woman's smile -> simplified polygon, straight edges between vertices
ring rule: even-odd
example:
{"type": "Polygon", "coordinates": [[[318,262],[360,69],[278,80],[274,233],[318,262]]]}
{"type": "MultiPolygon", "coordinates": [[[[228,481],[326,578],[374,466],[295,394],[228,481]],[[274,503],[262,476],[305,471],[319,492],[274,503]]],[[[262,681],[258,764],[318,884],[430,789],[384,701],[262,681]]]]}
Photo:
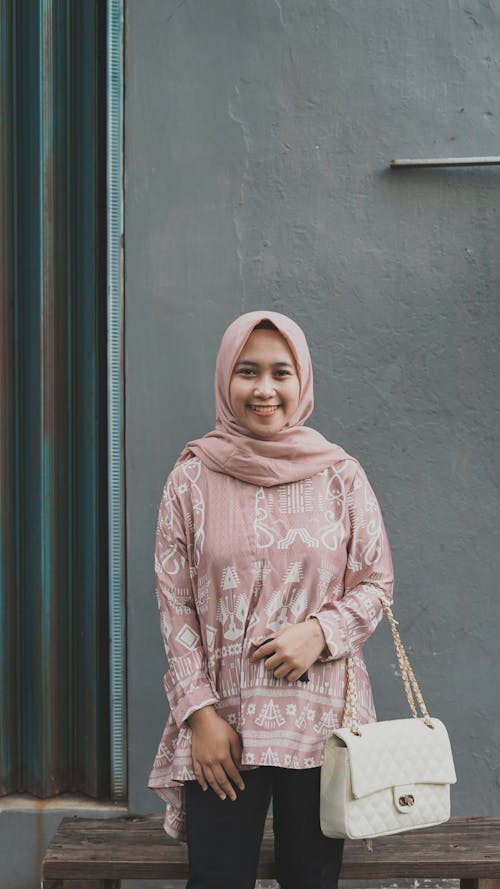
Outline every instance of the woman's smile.
{"type": "Polygon", "coordinates": [[[260,416],[271,416],[275,414],[278,409],[282,406],[278,404],[274,405],[258,405],[250,404],[249,407],[253,412],[260,416]]]}

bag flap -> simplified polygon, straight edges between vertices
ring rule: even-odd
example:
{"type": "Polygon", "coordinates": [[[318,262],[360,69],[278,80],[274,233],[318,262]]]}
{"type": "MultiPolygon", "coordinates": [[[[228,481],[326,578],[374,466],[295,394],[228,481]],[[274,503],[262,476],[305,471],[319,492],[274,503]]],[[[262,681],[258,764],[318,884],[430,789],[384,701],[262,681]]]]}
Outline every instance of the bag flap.
{"type": "Polygon", "coordinates": [[[361,737],[354,735],[349,728],[336,729],[332,735],[344,743],[348,751],[353,795],[358,798],[394,785],[403,785],[421,783],[438,783],[451,784],[457,781],[448,733],[443,723],[438,719],[430,717],[435,729],[428,728],[422,717],[360,724],[361,737]]]}

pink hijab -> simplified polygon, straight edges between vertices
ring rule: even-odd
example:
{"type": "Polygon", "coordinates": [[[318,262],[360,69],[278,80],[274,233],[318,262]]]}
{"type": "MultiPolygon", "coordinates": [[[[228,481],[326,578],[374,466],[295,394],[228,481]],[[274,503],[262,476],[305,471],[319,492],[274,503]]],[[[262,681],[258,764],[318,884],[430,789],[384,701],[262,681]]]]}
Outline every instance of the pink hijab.
{"type": "Polygon", "coordinates": [[[303,425],[314,407],[312,362],[303,330],[289,317],[273,311],[254,311],[242,315],[230,324],[223,336],[217,357],[215,374],[216,428],[199,439],[187,443],[175,464],[196,456],[211,470],[229,475],[245,482],[266,487],[300,480],[313,475],[340,460],[353,459],[339,446],[330,442],[314,429],[303,425]],[[255,435],[244,426],[232,409],[229,397],[229,389],[232,372],[238,356],[254,328],[263,320],[270,320],[285,339],[295,359],[300,383],[300,396],[296,411],[286,426],[279,432],[265,438],[255,435]]]}

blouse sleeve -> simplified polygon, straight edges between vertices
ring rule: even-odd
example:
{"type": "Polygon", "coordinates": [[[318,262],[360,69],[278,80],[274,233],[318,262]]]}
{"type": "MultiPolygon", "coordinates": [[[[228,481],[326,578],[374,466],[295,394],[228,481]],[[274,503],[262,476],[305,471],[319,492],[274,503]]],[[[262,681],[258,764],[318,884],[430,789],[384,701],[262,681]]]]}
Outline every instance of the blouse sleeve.
{"type": "Polygon", "coordinates": [[[155,561],[156,595],[160,619],[160,627],[169,666],[163,681],[166,694],[174,720],[179,727],[196,710],[219,701],[219,696],[209,676],[206,653],[203,646],[200,626],[195,604],[182,509],[175,491],[174,482],[170,474],[165,485],[159,509],[155,547],[155,561]]]}
{"type": "Polygon", "coordinates": [[[380,593],[384,595],[393,603],[393,567],[390,547],[380,507],[363,468],[358,464],[352,485],[347,495],[347,501],[351,532],[348,548],[347,564],[344,576],[344,596],[339,600],[326,602],[322,608],[307,617],[317,617],[322,627],[326,641],[326,648],[317,660],[324,662],[356,654],[376,628],[383,615],[380,593]]]}

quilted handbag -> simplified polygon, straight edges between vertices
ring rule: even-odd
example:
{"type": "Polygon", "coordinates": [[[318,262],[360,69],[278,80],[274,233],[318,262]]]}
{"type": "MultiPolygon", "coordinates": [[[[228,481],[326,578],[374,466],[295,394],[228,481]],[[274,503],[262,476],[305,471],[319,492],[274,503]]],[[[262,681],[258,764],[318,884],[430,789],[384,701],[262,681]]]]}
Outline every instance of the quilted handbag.
{"type": "Polygon", "coordinates": [[[400,671],[412,717],[364,724],[360,727],[358,723],[354,662],[352,657],[347,658],[347,675],[344,712],[341,727],[326,740],[324,762],[321,769],[320,822],[323,834],[332,837],[370,840],[374,837],[440,824],[450,819],[450,785],[457,781],[448,733],[440,719],[430,717],[397,629],[389,600],[381,594],[382,605],[391,627],[400,671]],[[417,700],[422,716],[418,717],[414,696],[417,700]]]}

